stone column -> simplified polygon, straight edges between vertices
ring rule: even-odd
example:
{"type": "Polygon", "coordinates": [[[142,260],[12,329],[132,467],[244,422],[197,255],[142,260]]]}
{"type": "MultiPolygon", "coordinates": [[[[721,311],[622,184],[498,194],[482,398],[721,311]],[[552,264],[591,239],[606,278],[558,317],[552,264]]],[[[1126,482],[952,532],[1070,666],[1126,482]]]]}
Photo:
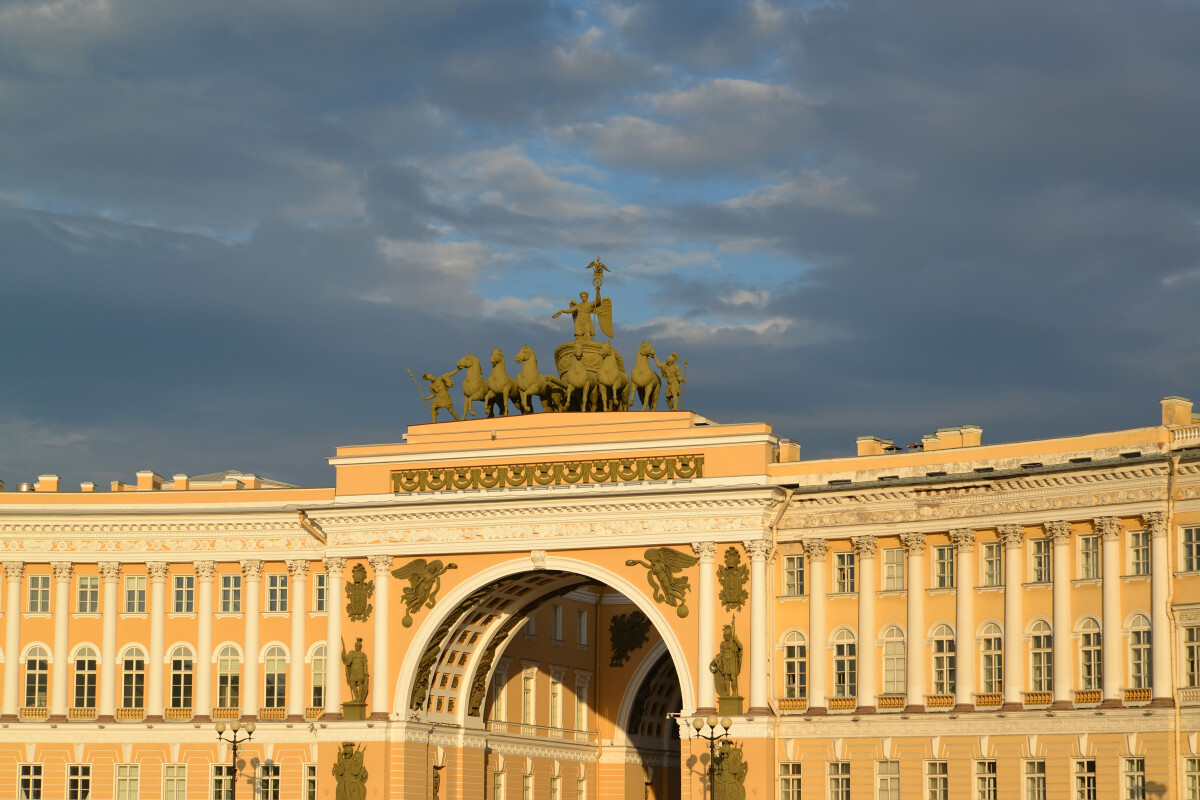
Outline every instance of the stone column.
{"type": "Polygon", "coordinates": [[[368,558],[375,576],[375,598],[373,640],[374,662],[371,666],[371,718],[386,719],[389,715],[388,697],[391,686],[391,679],[389,675],[389,644],[388,640],[389,626],[389,584],[392,555],[375,555],[368,558]]]}
{"type": "Polygon", "coordinates": [[[1052,568],[1053,572],[1052,606],[1053,610],[1053,636],[1052,640],[1053,676],[1053,708],[1067,709],[1073,708],[1072,663],[1072,627],[1070,593],[1070,548],[1071,524],[1065,521],[1054,521],[1044,525],[1046,532],[1053,540],[1052,568]]]}
{"type": "Polygon", "coordinates": [[[119,676],[117,665],[117,630],[119,610],[119,583],[121,568],[120,562],[99,562],[99,569],[104,587],[102,603],[102,619],[101,662],[99,676],[98,721],[113,721],[116,713],[116,689],[119,676]]]}
{"type": "Polygon", "coordinates": [[[879,656],[876,651],[875,592],[876,583],[875,572],[876,538],[871,535],[853,538],[852,543],[856,550],[859,570],[858,597],[858,683],[857,694],[858,712],[872,714],[875,710],[877,693],[876,664],[879,656]]]}
{"type": "Polygon", "coordinates": [[[194,563],[196,577],[197,601],[196,610],[198,625],[197,646],[196,679],[193,708],[193,717],[199,720],[208,720],[211,714],[212,670],[213,651],[212,636],[214,584],[216,565],[214,561],[199,561],[194,563]]]}
{"type": "Polygon", "coordinates": [[[955,649],[956,663],[955,697],[956,711],[974,710],[973,694],[975,687],[975,672],[976,656],[974,644],[975,623],[973,606],[974,583],[973,555],[976,541],[974,531],[969,529],[950,530],[950,539],[956,550],[956,570],[955,581],[956,603],[956,636],[955,649]]]}
{"type": "Polygon", "coordinates": [[[1150,534],[1151,554],[1151,617],[1152,639],[1151,647],[1152,681],[1152,706],[1172,706],[1170,667],[1171,655],[1171,625],[1168,613],[1168,594],[1170,580],[1167,531],[1167,518],[1165,512],[1151,512],[1143,515],[1143,524],[1150,534]]]}
{"type": "Polygon", "coordinates": [[[802,542],[806,555],[809,584],[809,634],[808,649],[809,671],[808,710],[810,714],[827,714],[828,672],[828,651],[826,613],[826,576],[825,567],[828,545],[826,540],[814,539],[802,542]]]}
{"type": "Polygon", "coordinates": [[[6,664],[4,671],[4,691],[2,713],[4,718],[17,719],[21,705],[19,679],[21,670],[20,647],[21,595],[21,582],[25,563],[18,561],[8,561],[3,564],[6,577],[6,599],[5,608],[6,620],[5,643],[6,664]]]}
{"type": "Polygon", "coordinates": [[[910,533],[899,537],[908,553],[906,583],[907,616],[906,679],[906,710],[910,712],[921,712],[925,711],[926,670],[924,598],[925,582],[925,535],[921,533],[910,533]]]}
{"type": "Polygon", "coordinates": [[[54,613],[54,644],[52,673],[50,677],[50,705],[49,714],[55,718],[65,718],[67,714],[68,693],[69,633],[68,629],[70,614],[69,606],[70,592],[70,581],[73,569],[73,562],[51,562],[55,582],[54,613]]]}
{"type": "Polygon", "coordinates": [[[346,559],[339,557],[324,558],[324,565],[327,575],[327,672],[325,688],[326,701],[325,706],[326,717],[337,718],[341,717],[342,689],[344,681],[339,666],[334,666],[333,657],[340,657],[343,605],[340,599],[342,595],[342,577],[346,559]]]}
{"type": "Polygon", "coordinates": [[[247,560],[240,563],[243,575],[244,602],[243,606],[244,632],[244,658],[241,693],[241,717],[252,719],[258,717],[259,699],[259,623],[261,611],[260,592],[263,563],[258,560],[247,560]]]}
{"type": "Polygon", "coordinates": [[[1004,709],[1023,709],[1023,679],[1026,666],[1022,647],[1023,637],[1021,563],[1024,528],[1019,525],[1002,525],[998,530],[1004,550],[1004,632],[1003,679],[1004,709]]]}
{"type": "Polygon", "coordinates": [[[714,561],[716,546],[714,542],[696,542],[691,545],[699,560],[699,568],[697,610],[698,614],[697,665],[698,674],[696,703],[697,713],[711,713],[716,709],[714,676],[708,667],[715,655],[715,624],[716,595],[714,571],[714,561]]]}
{"type": "Polygon", "coordinates": [[[750,578],[750,620],[750,670],[749,714],[756,715],[769,713],[769,692],[768,677],[771,672],[771,652],[768,632],[769,594],[766,560],[771,548],[770,541],[760,539],[743,542],[751,561],[750,578]]]}
{"type": "Polygon", "coordinates": [[[1122,646],[1122,620],[1120,614],[1120,597],[1121,593],[1119,540],[1121,528],[1118,518],[1114,517],[1096,518],[1093,523],[1095,531],[1101,536],[1102,556],[1102,674],[1103,706],[1119,706],[1123,704],[1121,687],[1124,668],[1122,646]]]}
{"type": "Polygon", "coordinates": [[[146,715],[147,721],[158,721],[162,719],[164,711],[165,636],[165,615],[166,595],[165,588],[168,571],[168,564],[164,562],[148,562],[147,567],[150,580],[150,633],[148,663],[148,685],[146,715]]]}
{"type": "Polygon", "coordinates": [[[286,562],[290,584],[290,600],[288,606],[290,614],[290,656],[286,697],[286,712],[289,719],[300,720],[304,718],[305,708],[305,678],[304,661],[307,649],[305,636],[306,622],[306,581],[309,565],[307,559],[294,559],[286,562]]]}

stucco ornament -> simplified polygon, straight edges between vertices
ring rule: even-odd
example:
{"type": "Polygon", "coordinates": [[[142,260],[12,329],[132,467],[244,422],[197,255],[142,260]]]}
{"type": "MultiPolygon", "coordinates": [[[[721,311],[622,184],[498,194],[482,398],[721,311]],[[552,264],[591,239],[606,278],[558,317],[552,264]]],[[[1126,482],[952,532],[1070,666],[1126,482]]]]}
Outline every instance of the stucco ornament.
{"type": "Polygon", "coordinates": [[[729,547],[724,554],[724,564],[717,569],[718,580],[721,586],[719,597],[721,603],[726,611],[741,610],[749,596],[745,586],[749,579],[749,569],[741,563],[741,555],[735,547],[729,547]]]}
{"type": "Polygon", "coordinates": [[[623,666],[630,658],[632,653],[642,647],[646,642],[651,625],[650,621],[641,611],[627,614],[614,615],[609,625],[611,650],[610,666],[616,668],[623,666]]]}
{"type": "Polygon", "coordinates": [[[744,759],[741,747],[727,740],[721,743],[721,748],[714,758],[713,781],[713,800],[745,800],[746,794],[744,783],[748,770],[748,764],[744,759]]]}
{"type": "Polygon", "coordinates": [[[647,549],[644,553],[644,560],[626,560],[627,567],[640,565],[648,568],[647,580],[652,589],[655,601],[676,608],[677,615],[681,618],[687,617],[689,612],[685,602],[685,596],[691,585],[687,577],[675,574],[698,564],[700,559],[666,547],[647,549]]]}
{"type": "Polygon", "coordinates": [[[336,761],[332,768],[332,773],[336,781],[335,800],[366,800],[366,783],[368,776],[364,763],[365,746],[356,747],[353,742],[343,742],[336,761]]]}
{"type": "Polygon", "coordinates": [[[366,621],[369,617],[373,608],[369,601],[372,597],[374,592],[374,580],[366,580],[366,568],[359,562],[352,568],[352,580],[345,583],[345,593],[348,600],[346,607],[347,617],[352,621],[366,621]]]}
{"type": "Polygon", "coordinates": [[[401,622],[406,627],[411,627],[413,620],[413,614],[418,613],[423,606],[432,609],[436,604],[436,597],[441,585],[441,576],[447,571],[458,567],[453,563],[445,564],[440,560],[416,559],[391,572],[394,577],[409,581],[410,585],[402,590],[402,599],[406,606],[406,613],[401,622]]]}

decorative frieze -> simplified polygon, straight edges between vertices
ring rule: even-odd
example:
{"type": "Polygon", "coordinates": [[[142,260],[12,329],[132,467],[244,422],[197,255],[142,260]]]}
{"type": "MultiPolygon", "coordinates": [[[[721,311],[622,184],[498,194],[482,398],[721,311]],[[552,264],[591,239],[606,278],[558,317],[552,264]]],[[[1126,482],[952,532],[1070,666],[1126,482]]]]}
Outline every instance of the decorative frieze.
{"type": "Polygon", "coordinates": [[[538,463],[532,464],[476,466],[468,465],[412,470],[399,470],[392,473],[393,492],[456,491],[462,490],[561,485],[585,483],[609,483],[651,480],[690,479],[703,477],[704,458],[701,454],[650,458],[538,463]]]}

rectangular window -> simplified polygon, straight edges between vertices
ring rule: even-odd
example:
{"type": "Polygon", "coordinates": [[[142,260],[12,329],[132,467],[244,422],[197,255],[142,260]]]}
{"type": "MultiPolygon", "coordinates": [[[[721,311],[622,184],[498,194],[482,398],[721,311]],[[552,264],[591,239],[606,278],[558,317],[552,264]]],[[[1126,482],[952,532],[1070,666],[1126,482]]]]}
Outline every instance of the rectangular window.
{"type": "Polygon", "coordinates": [[[317,800],[318,785],[317,768],[317,764],[306,764],[304,767],[304,773],[303,800],[317,800]]]}
{"type": "Polygon", "coordinates": [[[997,783],[997,762],[993,760],[976,761],[975,772],[975,800],[998,800],[997,783]]]}
{"type": "Polygon", "coordinates": [[[953,588],[955,584],[954,568],[955,564],[955,548],[951,546],[936,546],[934,550],[934,557],[933,588],[953,588]]]}
{"type": "Polygon", "coordinates": [[[288,574],[267,574],[267,612],[286,612],[288,608],[288,574]]]}
{"type": "Polygon", "coordinates": [[[526,671],[522,677],[522,723],[530,725],[536,724],[535,715],[534,695],[535,689],[535,674],[531,671],[526,671]]]}
{"type": "Polygon", "coordinates": [[[883,591],[896,591],[905,589],[904,568],[905,551],[901,548],[891,548],[882,550],[883,576],[883,591]]]}
{"type": "Polygon", "coordinates": [[[168,764],[163,766],[163,787],[162,800],[186,800],[186,766],[182,764],[168,764]]]}
{"type": "Polygon", "coordinates": [[[27,609],[28,613],[50,613],[50,575],[30,575],[28,581],[28,604],[27,609]]]}
{"type": "Polygon", "coordinates": [[[1093,758],[1074,761],[1073,796],[1074,800],[1096,800],[1097,796],[1096,769],[1096,763],[1093,758]]]}
{"type": "Polygon", "coordinates": [[[172,609],[174,613],[194,613],[194,599],[195,577],[191,575],[175,575],[173,579],[173,600],[172,609]]]}
{"type": "Polygon", "coordinates": [[[117,764],[116,768],[115,791],[114,800],[138,800],[139,794],[139,765],[127,764],[117,764]]]}
{"type": "Polygon", "coordinates": [[[1130,531],[1130,575],[1150,575],[1150,536],[1149,531],[1130,531]]]}
{"type": "Polygon", "coordinates": [[[495,772],[493,775],[493,796],[494,800],[504,800],[505,794],[504,772],[495,772]]]}
{"type": "Polygon", "coordinates": [[[67,771],[67,800],[91,800],[91,780],[90,765],[84,764],[70,764],[67,771]]]}
{"type": "Polygon", "coordinates": [[[782,762],[779,766],[779,800],[801,800],[801,762],[782,762]]]}
{"type": "Polygon", "coordinates": [[[948,763],[944,761],[932,761],[926,763],[927,800],[948,800],[949,795],[948,788],[948,763]]]}
{"type": "Polygon", "coordinates": [[[1145,759],[1140,757],[1125,758],[1125,791],[1124,796],[1125,800],[1145,800],[1146,792],[1145,759]]]}
{"type": "Polygon", "coordinates": [[[507,718],[507,697],[506,688],[508,677],[506,672],[498,669],[493,676],[493,688],[492,719],[499,721],[505,721],[507,718]]]}
{"type": "Polygon", "coordinates": [[[805,564],[803,555],[786,555],[784,559],[784,595],[795,597],[805,595],[805,564]]]}
{"type": "Polygon", "coordinates": [[[999,542],[982,543],[981,549],[982,567],[981,571],[982,581],[981,586],[1001,586],[1003,582],[1002,561],[1002,548],[999,542]]]}
{"type": "Polygon", "coordinates": [[[562,687],[560,675],[551,675],[549,699],[550,707],[550,715],[549,726],[552,728],[562,728],[562,687]]]}
{"type": "Polygon", "coordinates": [[[1025,761],[1024,768],[1024,781],[1025,789],[1024,800],[1046,800],[1046,764],[1044,760],[1025,761]]]}
{"type": "Polygon", "coordinates": [[[588,611],[583,609],[577,611],[576,615],[577,619],[577,635],[576,642],[578,646],[586,647],[588,644],[588,611]]]}
{"type": "Polygon", "coordinates": [[[1185,765],[1185,786],[1187,794],[1187,800],[1200,800],[1200,758],[1187,758],[1185,765]]]}
{"type": "Polygon", "coordinates": [[[313,596],[312,603],[314,612],[327,612],[327,583],[328,577],[327,573],[321,572],[316,572],[313,576],[313,596]]]}
{"type": "Polygon", "coordinates": [[[220,576],[220,600],[219,607],[221,613],[241,613],[241,592],[242,576],[238,574],[226,574],[220,576]]]}
{"type": "Polygon", "coordinates": [[[281,770],[280,765],[272,763],[265,763],[259,767],[259,791],[256,800],[281,800],[281,770]]]}
{"type": "Polygon", "coordinates": [[[125,577],[125,600],[124,607],[125,613],[146,613],[146,576],[139,576],[131,575],[125,577]]]}
{"type": "Polygon", "coordinates": [[[235,772],[233,765],[213,764],[212,769],[211,796],[213,800],[233,800],[235,772]]]}
{"type": "Polygon", "coordinates": [[[1200,627],[1186,627],[1184,631],[1184,685],[1188,687],[1200,687],[1200,627]]]}
{"type": "Polygon", "coordinates": [[[835,592],[840,593],[852,593],[856,591],[855,558],[855,552],[841,552],[835,554],[835,592]]]}
{"type": "Polygon", "coordinates": [[[19,775],[19,800],[43,800],[42,788],[43,764],[21,764],[19,775]]]}
{"type": "Polygon", "coordinates": [[[555,775],[550,776],[550,785],[549,800],[561,800],[561,776],[555,775]]]}
{"type": "Polygon", "coordinates": [[[589,683],[582,680],[576,682],[575,730],[582,731],[588,730],[588,705],[589,683]]]}
{"type": "Polygon", "coordinates": [[[77,613],[92,614],[99,613],[99,576],[91,575],[82,575],[78,577],[77,588],[77,613]]]}
{"type": "Polygon", "coordinates": [[[1032,561],[1030,578],[1032,583],[1048,583],[1052,581],[1051,562],[1051,540],[1047,538],[1031,540],[1031,551],[1032,561]]]}
{"type": "Polygon", "coordinates": [[[877,765],[877,789],[876,796],[877,800],[900,800],[899,771],[899,761],[879,761],[877,765]]]}
{"type": "Polygon", "coordinates": [[[74,706],[78,708],[94,708],[96,703],[97,669],[97,663],[95,651],[90,648],[85,648],[76,657],[73,663],[74,671],[74,706]]]}
{"type": "Polygon", "coordinates": [[[1200,571],[1200,528],[1185,528],[1183,531],[1183,570],[1191,572],[1200,571]]]}
{"type": "Polygon", "coordinates": [[[1090,580],[1100,579],[1101,573],[1100,537],[1093,535],[1079,536],[1079,579],[1090,580]]]}
{"type": "Polygon", "coordinates": [[[562,606],[557,604],[552,604],[551,609],[551,639],[556,642],[563,642],[563,623],[562,606]]]}
{"type": "Polygon", "coordinates": [[[587,779],[582,777],[576,780],[576,796],[577,800],[587,800],[587,779]]]}
{"type": "Polygon", "coordinates": [[[850,762],[830,762],[828,768],[829,800],[850,800],[850,762]]]}
{"type": "Polygon", "coordinates": [[[533,776],[527,774],[522,776],[522,800],[533,800],[533,776]]]}
{"type": "Polygon", "coordinates": [[[532,614],[526,619],[523,631],[525,636],[536,636],[536,627],[535,618],[532,614]]]}

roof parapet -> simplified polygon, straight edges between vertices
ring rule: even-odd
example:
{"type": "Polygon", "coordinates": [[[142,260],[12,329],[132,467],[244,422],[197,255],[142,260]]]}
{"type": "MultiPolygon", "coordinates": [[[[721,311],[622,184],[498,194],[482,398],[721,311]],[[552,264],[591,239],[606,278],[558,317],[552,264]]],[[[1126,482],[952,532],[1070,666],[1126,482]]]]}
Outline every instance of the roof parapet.
{"type": "Polygon", "coordinates": [[[58,475],[50,474],[38,475],[38,480],[34,485],[34,490],[38,492],[55,492],[59,491],[59,484],[60,480],[58,475]]]}
{"type": "Polygon", "coordinates": [[[1180,396],[1168,396],[1161,399],[1162,415],[1162,425],[1170,427],[1189,426],[1193,424],[1193,401],[1180,396]]]}

